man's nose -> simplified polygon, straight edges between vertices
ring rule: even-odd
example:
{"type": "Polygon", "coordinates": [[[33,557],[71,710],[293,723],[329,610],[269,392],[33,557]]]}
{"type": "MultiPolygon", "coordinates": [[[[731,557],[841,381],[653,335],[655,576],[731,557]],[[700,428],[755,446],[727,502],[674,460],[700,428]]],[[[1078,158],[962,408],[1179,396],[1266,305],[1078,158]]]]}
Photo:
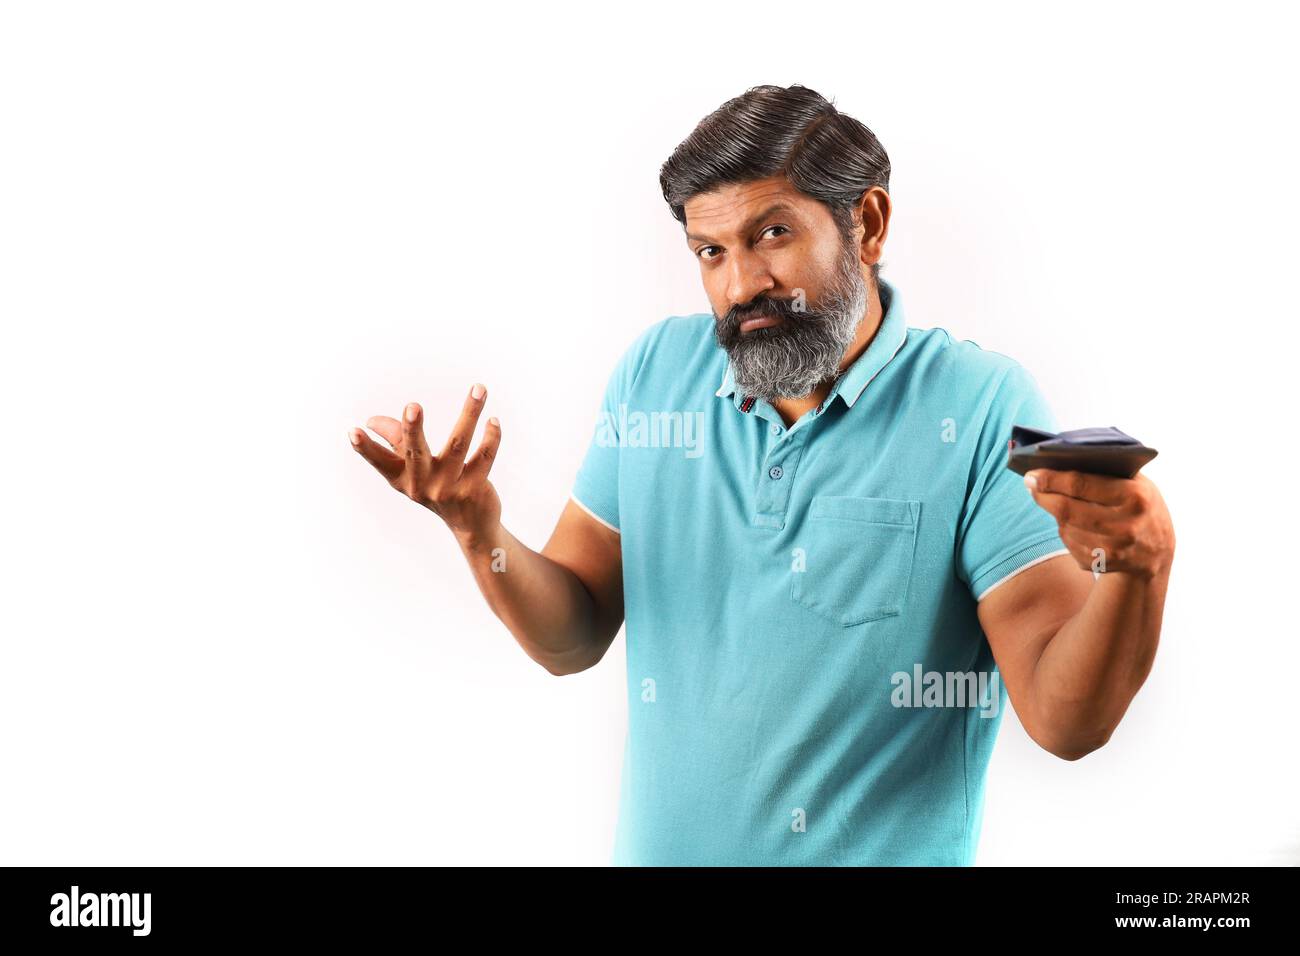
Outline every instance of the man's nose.
{"type": "Polygon", "coordinates": [[[729,263],[727,295],[734,308],[743,308],[752,303],[759,295],[775,288],[776,284],[761,257],[742,254],[733,254],[729,263]]]}

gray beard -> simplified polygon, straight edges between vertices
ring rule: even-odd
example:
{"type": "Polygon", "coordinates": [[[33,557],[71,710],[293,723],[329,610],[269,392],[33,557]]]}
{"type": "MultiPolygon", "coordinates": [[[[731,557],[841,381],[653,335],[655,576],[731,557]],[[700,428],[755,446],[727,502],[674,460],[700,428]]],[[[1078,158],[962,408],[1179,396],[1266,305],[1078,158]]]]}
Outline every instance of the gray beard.
{"type": "Polygon", "coordinates": [[[770,300],[765,307],[767,314],[780,314],[784,320],[779,326],[756,329],[742,335],[739,331],[740,319],[731,312],[722,320],[715,322],[715,335],[719,344],[728,354],[736,386],[746,395],[753,395],[768,401],[806,396],[820,384],[839,375],[839,365],[867,310],[870,290],[860,271],[856,246],[849,244],[839,262],[835,279],[818,308],[797,312],[786,300],[770,300]]]}

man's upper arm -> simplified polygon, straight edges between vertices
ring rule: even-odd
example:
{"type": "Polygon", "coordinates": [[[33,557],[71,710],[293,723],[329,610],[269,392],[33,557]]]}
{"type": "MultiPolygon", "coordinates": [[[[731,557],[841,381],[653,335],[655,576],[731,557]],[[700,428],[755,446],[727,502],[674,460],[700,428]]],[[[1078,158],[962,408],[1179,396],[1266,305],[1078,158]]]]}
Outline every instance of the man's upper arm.
{"type": "Polygon", "coordinates": [[[612,642],[624,620],[621,542],[620,534],[609,527],[570,497],[551,536],[541,553],[571,571],[585,587],[596,607],[596,628],[612,642]]]}
{"type": "Polygon", "coordinates": [[[574,572],[597,604],[598,628],[612,640],[624,618],[620,516],[620,407],[626,405],[655,326],[650,328],[625,351],[608,377],[586,452],[574,480],[571,495],[552,535],[541,553],[574,572]]]}
{"type": "Polygon", "coordinates": [[[1091,573],[1081,571],[1065,549],[1055,518],[1035,502],[1020,475],[1006,468],[1007,441],[1015,424],[1051,431],[1058,430],[1057,422],[1034,378],[1022,367],[1016,364],[1008,369],[998,384],[983,419],[971,463],[971,488],[961,514],[955,552],[956,572],[978,604],[977,614],[1016,712],[1029,735],[1039,741],[1030,693],[1035,664],[1054,632],[1082,606],[1091,584],[1091,573]]]}
{"type": "Polygon", "coordinates": [[[1016,713],[1031,738],[1042,744],[1032,692],[1032,680],[1039,658],[1058,629],[1083,607],[1092,585],[1092,572],[1080,568],[1072,557],[1067,554],[1053,556],[1024,569],[988,592],[978,603],[977,614],[1016,713]]]}

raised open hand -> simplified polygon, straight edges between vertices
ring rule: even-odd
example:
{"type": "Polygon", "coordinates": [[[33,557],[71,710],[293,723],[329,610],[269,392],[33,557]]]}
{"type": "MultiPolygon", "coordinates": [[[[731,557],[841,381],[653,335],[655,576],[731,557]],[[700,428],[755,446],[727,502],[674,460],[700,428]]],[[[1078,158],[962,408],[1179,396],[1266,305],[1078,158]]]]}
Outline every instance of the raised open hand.
{"type": "Polygon", "coordinates": [[[424,436],[422,407],[415,403],[407,404],[402,421],[386,416],[368,418],[367,427],[379,434],[392,448],[387,448],[375,441],[361,428],[351,429],[349,436],[354,449],[381,473],[394,488],[438,514],[458,537],[480,535],[499,521],[501,507],[497,492],[487,477],[496,456],[501,436],[500,424],[495,417],[489,418],[482,442],[473,455],[466,460],[467,450],[486,399],[485,387],[475,384],[467,398],[461,414],[441,452],[436,456],[431,453],[424,436]]]}

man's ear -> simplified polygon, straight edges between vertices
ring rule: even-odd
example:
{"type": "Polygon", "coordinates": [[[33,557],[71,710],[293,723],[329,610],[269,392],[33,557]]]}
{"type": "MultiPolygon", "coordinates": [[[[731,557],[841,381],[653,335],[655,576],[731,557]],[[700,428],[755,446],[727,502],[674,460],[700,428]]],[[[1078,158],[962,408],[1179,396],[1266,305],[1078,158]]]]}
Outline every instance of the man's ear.
{"type": "Polygon", "coordinates": [[[892,210],[892,203],[888,193],[882,186],[872,186],[864,192],[854,207],[854,224],[863,230],[860,238],[863,261],[873,264],[879,263],[883,255],[883,246],[888,234],[889,221],[892,210]]]}

